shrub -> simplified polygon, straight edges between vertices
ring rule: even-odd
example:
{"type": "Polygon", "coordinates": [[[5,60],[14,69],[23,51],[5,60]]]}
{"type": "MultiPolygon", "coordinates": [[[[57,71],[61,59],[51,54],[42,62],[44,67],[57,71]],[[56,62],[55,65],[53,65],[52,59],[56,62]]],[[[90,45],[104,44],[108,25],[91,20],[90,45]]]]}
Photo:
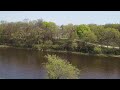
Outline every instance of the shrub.
{"type": "Polygon", "coordinates": [[[54,46],[53,44],[51,48],[54,50],[61,50],[61,46],[56,44],[54,46]]]}
{"type": "Polygon", "coordinates": [[[36,50],[43,50],[43,44],[35,44],[35,46],[34,44],[32,48],[36,50]]]}
{"type": "Polygon", "coordinates": [[[78,46],[79,45],[75,42],[72,42],[71,48],[73,49],[71,50],[76,50],[78,46]]]}
{"type": "Polygon", "coordinates": [[[45,68],[46,68],[49,79],[78,79],[80,74],[80,70],[78,69],[74,66],[65,60],[63,60],[55,55],[48,55],[45,57],[49,60],[48,61],[45,66],[45,68]]]}
{"type": "Polygon", "coordinates": [[[51,42],[53,41],[48,40],[50,41],[45,41],[43,45],[43,43],[39,44],[36,44],[32,46],[33,49],[40,50],[46,50],[51,49],[53,43],[51,42]]]}
{"type": "Polygon", "coordinates": [[[97,54],[101,54],[102,52],[101,48],[99,47],[94,47],[94,53],[97,54]]]}
{"type": "Polygon", "coordinates": [[[102,48],[102,52],[105,54],[110,54],[119,55],[120,54],[120,50],[119,49],[107,48],[102,48]]]}
{"type": "Polygon", "coordinates": [[[50,40],[46,41],[43,43],[46,45],[52,45],[54,43],[50,40]]]}

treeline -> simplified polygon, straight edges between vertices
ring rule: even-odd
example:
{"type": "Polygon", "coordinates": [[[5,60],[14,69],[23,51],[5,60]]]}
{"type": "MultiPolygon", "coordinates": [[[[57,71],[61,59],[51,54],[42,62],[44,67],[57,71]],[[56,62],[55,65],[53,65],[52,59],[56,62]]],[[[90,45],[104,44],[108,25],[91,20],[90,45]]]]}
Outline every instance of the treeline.
{"type": "Polygon", "coordinates": [[[96,53],[115,54],[120,54],[120,50],[118,49],[113,48],[116,47],[120,47],[120,24],[109,24],[103,25],[89,24],[87,25],[83,24],[79,25],[75,25],[71,24],[58,26],[53,22],[48,22],[41,20],[43,19],[40,19],[31,21],[26,20],[18,22],[9,22],[1,21],[0,26],[0,44],[3,45],[10,45],[16,47],[20,47],[37,49],[42,50],[59,50],[74,51],[88,53],[96,53]],[[112,48],[108,48],[102,47],[102,45],[111,46],[112,46],[112,48]],[[100,46],[96,46],[101,44],[101,48],[100,46]],[[95,43],[96,45],[94,45],[95,43]]]}

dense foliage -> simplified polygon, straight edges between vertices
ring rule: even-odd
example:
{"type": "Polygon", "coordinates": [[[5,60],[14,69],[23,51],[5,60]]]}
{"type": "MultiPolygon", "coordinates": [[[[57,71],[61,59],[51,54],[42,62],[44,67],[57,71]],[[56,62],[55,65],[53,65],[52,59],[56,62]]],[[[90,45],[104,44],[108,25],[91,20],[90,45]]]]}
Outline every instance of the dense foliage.
{"type": "Polygon", "coordinates": [[[51,79],[78,79],[80,74],[80,70],[78,69],[67,61],[65,60],[63,60],[59,57],[55,55],[48,55],[46,56],[48,60],[48,61],[45,66],[46,70],[47,70],[48,78],[51,79]]]}
{"type": "Polygon", "coordinates": [[[11,22],[1,21],[0,26],[0,44],[3,45],[7,45],[16,47],[31,48],[39,50],[56,50],[73,51],[87,53],[100,53],[98,52],[105,53],[109,53],[109,50],[111,54],[120,54],[120,49],[115,47],[120,47],[120,24],[112,24],[100,25],[92,24],[84,25],[86,24],[79,25],[75,25],[71,24],[58,26],[53,22],[48,22],[41,20],[43,19],[39,19],[37,20],[30,21],[23,20],[25,21],[15,22],[11,22]],[[117,52],[117,53],[114,52],[118,51],[117,52]]]}

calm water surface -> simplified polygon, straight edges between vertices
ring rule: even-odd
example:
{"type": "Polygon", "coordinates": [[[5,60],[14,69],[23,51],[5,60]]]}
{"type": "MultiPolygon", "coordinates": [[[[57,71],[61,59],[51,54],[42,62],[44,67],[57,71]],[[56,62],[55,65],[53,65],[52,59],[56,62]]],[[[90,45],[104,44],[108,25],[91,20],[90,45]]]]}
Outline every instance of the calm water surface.
{"type": "Polygon", "coordinates": [[[46,78],[46,72],[44,68],[43,67],[43,63],[47,62],[47,60],[43,57],[47,54],[55,54],[59,56],[64,59],[66,59],[72,63],[72,64],[76,66],[81,70],[81,74],[80,78],[83,79],[120,79],[120,58],[116,58],[100,57],[79,55],[68,53],[55,53],[35,51],[30,50],[18,49],[8,48],[10,49],[1,48],[0,51],[0,78],[13,79],[42,79],[46,78]]]}

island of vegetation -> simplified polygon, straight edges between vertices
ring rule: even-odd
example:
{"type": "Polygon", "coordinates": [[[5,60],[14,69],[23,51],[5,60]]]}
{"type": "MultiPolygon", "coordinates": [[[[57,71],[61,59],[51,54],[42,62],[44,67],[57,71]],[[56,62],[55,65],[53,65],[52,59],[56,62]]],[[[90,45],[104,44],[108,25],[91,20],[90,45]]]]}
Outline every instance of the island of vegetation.
{"type": "Polygon", "coordinates": [[[47,69],[47,74],[49,79],[79,79],[80,77],[80,70],[76,67],[71,64],[69,64],[71,63],[66,60],[62,59],[59,57],[55,55],[47,55],[45,56],[48,60],[48,61],[45,65],[46,71],[47,69]]]}
{"type": "Polygon", "coordinates": [[[29,48],[34,50],[49,51],[64,51],[68,52],[85,53],[91,55],[99,54],[108,55],[120,55],[120,24],[108,24],[102,25],[90,24],[72,25],[74,24],[62,25],[60,26],[55,24],[54,22],[48,22],[41,19],[37,19],[39,20],[33,20],[31,21],[25,20],[17,22],[11,22],[1,21],[0,26],[0,42],[1,48],[10,47],[25,48],[29,48]]]}

